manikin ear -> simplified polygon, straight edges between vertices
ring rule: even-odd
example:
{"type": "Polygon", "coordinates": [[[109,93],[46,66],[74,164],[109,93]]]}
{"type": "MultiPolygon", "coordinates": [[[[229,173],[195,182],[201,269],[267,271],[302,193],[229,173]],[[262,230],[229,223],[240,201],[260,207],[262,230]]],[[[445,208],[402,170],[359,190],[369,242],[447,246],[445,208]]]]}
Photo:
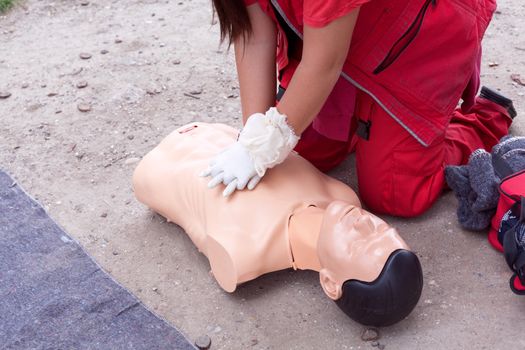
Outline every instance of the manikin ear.
{"type": "Polygon", "coordinates": [[[342,293],[342,286],[332,278],[330,271],[324,268],[319,272],[320,276],[320,283],[326,295],[333,300],[337,300],[341,297],[342,293]]]}

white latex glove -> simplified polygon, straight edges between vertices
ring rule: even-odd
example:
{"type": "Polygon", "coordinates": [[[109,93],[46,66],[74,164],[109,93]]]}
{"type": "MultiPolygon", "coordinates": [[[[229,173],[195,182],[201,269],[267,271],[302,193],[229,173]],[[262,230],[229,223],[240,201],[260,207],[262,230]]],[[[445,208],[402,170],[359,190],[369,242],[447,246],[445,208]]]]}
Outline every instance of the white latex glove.
{"type": "Polygon", "coordinates": [[[257,113],[250,116],[239,136],[238,141],[213,158],[207,170],[199,175],[204,176],[211,176],[212,180],[207,184],[211,189],[221,183],[227,186],[222,195],[229,196],[235,189],[242,190],[247,186],[250,190],[254,188],[264,175],[267,169],[283,162],[300,139],[286,122],[287,117],[279,113],[276,108],[272,107],[265,114],[257,113]]]}
{"type": "Polygon", "coordinates": [[[257,185],[261,178],[256,172],[253,160],[248,151],[241,143],[236,142],[230,146],[216,156],[210,163],[209,168],[199,175],[204,177],[211,176],[212,180],[208,183],[208,187],[212,188],[221,183],[227,186],[223,193],[224,196],[228,196],[236,190],[242,190],[247,187],[250,191],[257,185]]]}

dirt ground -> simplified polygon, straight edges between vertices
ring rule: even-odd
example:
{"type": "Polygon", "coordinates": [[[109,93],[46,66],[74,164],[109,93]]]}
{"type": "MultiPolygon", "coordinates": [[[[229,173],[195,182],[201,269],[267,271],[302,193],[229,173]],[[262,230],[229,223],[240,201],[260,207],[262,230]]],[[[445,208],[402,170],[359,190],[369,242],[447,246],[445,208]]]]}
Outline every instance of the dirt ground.
{"type": "MultiPolygon", "coordinates": [[[[206,333],[212,340],[212,349],[373,349],[372,343],[361,340],[363,327],[348,319],[321,291],[316,273],[284,271],[265,276],[242,286],[233,294],[224,293],[209,274],[209,264],[179,228],[150,211],[134,199],[130,182],[136,162],[173,129],[194,120],[240,125],[238,89],[232,57],[218,42],[218,25],[212,25],[210,2],[203,0],[158,1],[154,0],[57,1],[27,0],[0,18],[0,90],[12,95],[0,100],[0,167],[14,176],[21,185],[47,208],[51,216],[82,244],[103,267],[154,311],[175,325],[191,340],[206,333]]],[[[449,192],[424,216],[410,220],[388,218],[420,257],[425,277],[423,295],[417,307],[407,319],[391,327],[381,329],[379,343],[387,349],[524,349],[523,328],[525,298],[513,295],[508,286],[509,271],[502,256],[489,247],[484,234],[463,231],[455,218],[456,199],[449,192]]],[[[511,80],[511,74],[525,75],[525,5],[517,0],[502,1],[486,36],[483,67],[483,84],[497,88],[514,100],[518,112],[525,110],[525,87],[511,80]]],[[[356,183],[353,161],[352,156],[332,174],[354,187],[356,183]]],[[[519,114],[511,132],[525,135],[525,118],[519,114]]]]}

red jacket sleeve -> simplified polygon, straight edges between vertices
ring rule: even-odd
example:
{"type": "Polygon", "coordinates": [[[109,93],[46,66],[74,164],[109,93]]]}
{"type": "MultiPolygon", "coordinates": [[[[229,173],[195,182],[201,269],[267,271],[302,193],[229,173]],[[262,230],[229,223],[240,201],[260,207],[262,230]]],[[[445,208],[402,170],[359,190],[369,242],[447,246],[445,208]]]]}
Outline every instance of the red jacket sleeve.
{"type": "Polygon", "coordinates": [[[304,0],[303,20],[305,24],[315,27],[322,27],[339,18],[342,17],[358,7],[370,1],[371,0],[329,0],[325,1],[313,0],[304,0]]]}

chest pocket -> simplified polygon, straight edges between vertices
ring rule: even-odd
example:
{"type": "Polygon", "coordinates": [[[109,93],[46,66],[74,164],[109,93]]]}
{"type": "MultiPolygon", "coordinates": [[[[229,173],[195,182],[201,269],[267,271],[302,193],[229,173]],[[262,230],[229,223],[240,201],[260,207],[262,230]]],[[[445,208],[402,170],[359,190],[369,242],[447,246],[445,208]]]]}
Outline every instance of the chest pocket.
{"type": "Polygon", "coordinates": [[[470,79],[480,50],[480,34],[476,17],[475,8],[471,8],[461,0],[421,0],[412,17],[407,19],[406,11],[393,21],[391,26],[377,25],[372,36],[382,38],[368,51],[362,52],[356,56],[359,60],[358,64],[377,82],[396,95],[410,95],[412,100],[420,101],[440,114],[449,114],[454,109],[470,79]]]}

